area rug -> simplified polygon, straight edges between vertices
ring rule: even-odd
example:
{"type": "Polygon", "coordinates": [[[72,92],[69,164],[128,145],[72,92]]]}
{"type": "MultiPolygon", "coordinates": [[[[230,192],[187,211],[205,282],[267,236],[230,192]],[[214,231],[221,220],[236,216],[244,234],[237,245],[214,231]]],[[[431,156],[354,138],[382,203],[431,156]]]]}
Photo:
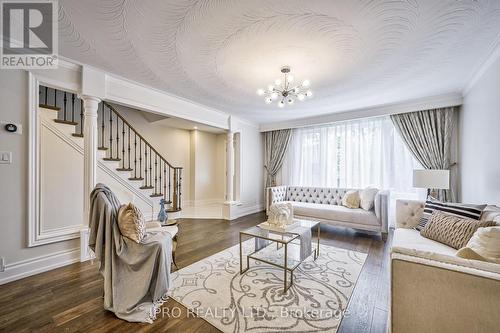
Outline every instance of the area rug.
{"type": "MultiPolygon", "coordinates": [[[[336,332],[344,315],[351,295],[368,254],[328,246],[320,245],[320,256],[314,261],[312,255],[295,270],[293,286],[283,293],[283,270],[274,266],[251,259],[249,270],[243,274],[239,274],[239,246],[236,245],[173,273],[173,287],[169,295],[189,309],[188,315],[196,316],[204,319],[223,332],[231,333],[242,332],[336,332]]],[[[252,251],[253,243],[247,240],[244,244],[244,254],[252,251]]]]}

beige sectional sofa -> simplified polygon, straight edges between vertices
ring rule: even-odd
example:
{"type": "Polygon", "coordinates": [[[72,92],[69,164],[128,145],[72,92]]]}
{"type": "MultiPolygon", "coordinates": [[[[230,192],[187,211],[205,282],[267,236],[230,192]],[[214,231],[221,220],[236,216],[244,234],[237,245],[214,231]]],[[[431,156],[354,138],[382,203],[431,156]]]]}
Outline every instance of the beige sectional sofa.
{"type": "Polygon", "coordinates": [[[388,227],[388,214],[389,192],[385,191],[379,191],[375,197],[374,208],[368,211],[360,208],[356,209],[347,208],[341,205],[343,196],[351,189],[326,188],[312,187],[283,186],[267,187],[266,210],[268,210],[271,204],[281,202],[290,202],[294,209],[294,217],[299,218],[318,220],[333,225],[371,231],[380,232],[384,241],[386,240],[388,227]]]}
{"type": "MultiPolygon", "coordinates": [[[[391,251],[391,285],[389,330],[394,333],[433,332],[440,333],[500,332],[500,264],[459,258],[455,255],[456,250],[445,245],[423,237],[413,228],[418,224],[424,208],[424,202],[408,200],[397,200],[396,205],[396,224],[391,251]]],[[[494,221],[500,224],[500,207],[488,206],[483,213],[481,220],[494,221]]]]}

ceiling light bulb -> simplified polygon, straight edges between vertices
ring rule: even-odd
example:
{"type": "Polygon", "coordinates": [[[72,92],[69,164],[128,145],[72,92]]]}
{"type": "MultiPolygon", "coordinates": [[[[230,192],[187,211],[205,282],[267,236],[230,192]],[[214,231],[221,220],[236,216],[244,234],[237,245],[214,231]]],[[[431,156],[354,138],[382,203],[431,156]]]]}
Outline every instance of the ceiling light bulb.
{"type": "Polygon", "coordinates": [[[289,82],[293,82],[294,78],[293,75],[288,75],[287,80],[289,82]]]}
{"type": "Polygon", "coordinates": [[[299,87],[296,87],[293,89],[294,93],[298,94],[300,91],[299,87]]]}
{"type": "Polygon", "coordinates": [[[281,85],[281,80],[280,79],[276,79],[274,83],[275,83],[276,87],[277,86],[281,85]]]}
{"type": "Polygon", "coordinates": [[[273,85],[269,85],[268,87],[268,91],[272,92],[274,90],[274,86],[273,85]]]}
{"type": "Polygon", "coordinates": [[[302,85],[303,87],[307,87],[310,86],[310,81],[306,79],[306,80],[303,81],[302,85]]]}
{"type": "Polygon", "coordinates": [[[292,105],[294,102],[295,101],[291,98],[290,98],[287,100],[288,104],[292,105]]]}
{"type": "Polygon", "coordinates": [[[262,96],[264,94],[264,90],[262,89],[258,89],[257,91],[257,95],[262,96]]]}
{"type": "Polygon", "coordinates": [[[271,97],[267,97],[265,100],[266,105],[267,104],[270,104],[272,101],[271,97]]]}
{"type": "Polygon", "coordinates": [[[311,90],[309,90],[306,92],[306,96],[308,97],[312,97],[313,94],[311,90]]]}
{"type": "Polygon", "coordinates": [[[278,104],[279,107],[282,108],[283,108],[285,104],[283,100],[281,100],[278,104]]]}
{"type": "Polygon", "coordinates": [[[277,92],[273,92],[271,95],[271,98],[274,100],[278,97],[278,93],[277,92]]]}
{"type": "Polygon", "coordinates": [[[297,96],[300,101],[303,101],[305,99],[305,95],[303,93],[299,93],[301,94],[297,94],[299,95],[297,96]]]}

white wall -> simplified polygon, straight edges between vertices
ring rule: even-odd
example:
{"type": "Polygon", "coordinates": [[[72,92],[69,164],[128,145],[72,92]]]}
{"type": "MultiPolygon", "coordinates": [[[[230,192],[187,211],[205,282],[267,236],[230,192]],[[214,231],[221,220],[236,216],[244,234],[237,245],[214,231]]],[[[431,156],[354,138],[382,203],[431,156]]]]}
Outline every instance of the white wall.
{"type": "Polygon", "coordinates": [[[460,146],[459,166],[461,174],[461,201],[469,203],[487,203],[500,205],[500,57],[495,61],[464,97],[464,102],[460,112],[459,142],[460,146]]]}
{"type": "Polygon", "coordinates": [[[241,181],[240,206],[233,206],[231,210],[231,218],[242,216],[251,213],[259,211],[264,209],[264,198],[263,179],[264,175],[263,162],[263,141],[262,134],[257,127],[242,121],[235,119],[232,131],[240,133],[241,160],[240,183],[241,181]]]}
{"type": "MultiPolygon", "coordinates": [[[[2,127],[0,131],[0,151],[11,151],[13,155],[13,163],[9,165],[0,164],[0,206],[1,215],[0,222],[2,229],[0,236],[0,256],[5,257],[6,264],[14,268],[16,263],[29,259],[31,264],[34,258],[43,257],[61,252],[79,248],[79,240],[74,240],[40,246],[33,248],[27,248],[28,235],[27,231],[28,221],[27,211],[28,201],[28,94],[28,73],[20,70],[0,70],[0,99],[2,103],[0,110],[0,120],[23,124],[23,134],[21,135],[7,133],[2,127]]],[[[9,273],[9,269],[5,272],[0,274],[0,282],[9,273]]]]}
{"type": "Polygon", "coordinates": [[[196,130],[191,131],[191,196],[195,204],[211,202],[222,202],[224,197],[224,187],[219,183],[225,172],[225,167],[224,160],[220,158],[220,145],[217,134],[196,130]]]}

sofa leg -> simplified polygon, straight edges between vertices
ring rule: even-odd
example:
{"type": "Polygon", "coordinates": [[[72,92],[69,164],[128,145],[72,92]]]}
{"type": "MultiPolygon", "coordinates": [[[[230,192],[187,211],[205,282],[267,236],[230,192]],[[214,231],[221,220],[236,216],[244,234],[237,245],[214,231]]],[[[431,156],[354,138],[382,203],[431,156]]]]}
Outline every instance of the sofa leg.
{"type": "Polygon", "coordinates": [[[385,242],[386,242],[388,237],[388,233],[387,232],[383,232],[381,233],[381,237],[384,243],[385,242]]]}

